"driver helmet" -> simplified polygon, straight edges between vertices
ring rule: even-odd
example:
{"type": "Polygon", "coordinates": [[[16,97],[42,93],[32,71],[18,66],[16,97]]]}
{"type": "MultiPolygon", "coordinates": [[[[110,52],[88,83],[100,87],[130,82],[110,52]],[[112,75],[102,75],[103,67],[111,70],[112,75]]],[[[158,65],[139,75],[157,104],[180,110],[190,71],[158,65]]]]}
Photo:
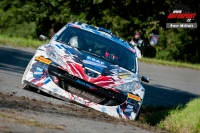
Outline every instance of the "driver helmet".
{"type": "Polygon", "coordinates": [[[111,49],[107,51],[104,56],[112,60],[118,60],[121,55],[121,51],[117,49],[113,48],[109,48],[111,49]]]}
{"type": "Polygon", "coordinates": [[[69,41],[69,44],[74,47],[78,48],[78,36],[76,36],[72,37],[69,41]]]}

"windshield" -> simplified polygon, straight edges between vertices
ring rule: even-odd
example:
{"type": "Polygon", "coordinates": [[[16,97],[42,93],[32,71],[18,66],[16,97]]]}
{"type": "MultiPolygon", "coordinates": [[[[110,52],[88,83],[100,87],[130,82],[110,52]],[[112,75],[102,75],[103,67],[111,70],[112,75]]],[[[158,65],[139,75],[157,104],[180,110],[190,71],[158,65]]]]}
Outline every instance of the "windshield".
{"type": "Polygon", "coordinates": [[[100,35],[93,33],[77,28],[72,27],[68,27],[60,34],[56,40],[57,41],[77,48],[78,49],[88,53],[96,56],[103,59],[118,65],[135,73],[136,69],[136,64],[135,57],[134,53],[122,46],[116,42],[113,41],[100,35]]]}

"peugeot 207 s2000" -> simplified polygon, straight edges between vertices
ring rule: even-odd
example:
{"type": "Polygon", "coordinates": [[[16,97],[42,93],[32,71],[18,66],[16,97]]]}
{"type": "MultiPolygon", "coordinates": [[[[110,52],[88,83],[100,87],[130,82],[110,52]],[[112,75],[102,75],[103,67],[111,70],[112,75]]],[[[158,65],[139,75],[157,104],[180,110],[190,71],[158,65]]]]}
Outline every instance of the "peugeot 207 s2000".
{"type": "MultiPolygon", "coordinates": [[[[57,32],[51,39],[48,44],[43,45],[38,48],[35,54],[29,63],[24,73],[22,80],[22,86],[24,89],[31,86],[58,98],[65,100],[72,100],[89,107],[115,117],[136,120],[143,102],[145,91],[140,81],[138,71],[138,63],[135,50],[129,43],[112,34],[111,31],[101,27],[95,27],[78,22],[70,22],[57,32]]],[[[141,81],[149,82],[148,78],[142,76],[141,81]]],[[[44,41],[46,37],[41,35],[40,38],[44,41]]]]}

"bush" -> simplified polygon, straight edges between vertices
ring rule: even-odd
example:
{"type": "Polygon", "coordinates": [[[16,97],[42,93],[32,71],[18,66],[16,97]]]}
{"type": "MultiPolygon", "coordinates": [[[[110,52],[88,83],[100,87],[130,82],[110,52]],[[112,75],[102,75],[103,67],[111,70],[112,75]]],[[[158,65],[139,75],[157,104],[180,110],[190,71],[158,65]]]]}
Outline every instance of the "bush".
{"type": "Polygon", "coordinates": [[[173,109],[170,111],[168,116],[162,121],[159,124],[160,127],[177,133],[181,133],[185,132],[190,133],[195,133],[200,132],[200,110],[199,112],[200,106],[200,99],[195,99],[186,104],[186,106],[180,106],[175,109],[173,109]]]}

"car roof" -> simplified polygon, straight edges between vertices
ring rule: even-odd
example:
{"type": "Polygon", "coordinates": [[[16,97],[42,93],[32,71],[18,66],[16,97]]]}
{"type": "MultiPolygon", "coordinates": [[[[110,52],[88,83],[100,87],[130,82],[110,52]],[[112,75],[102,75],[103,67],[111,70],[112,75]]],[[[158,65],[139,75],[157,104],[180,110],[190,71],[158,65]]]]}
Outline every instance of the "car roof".
{"type": "Polygon", "coordinates": [[[66,27],[73,27],[82,29],[96,34],[100,35],[113,41],[123,46],[128,49],[134,53],[135,53],[135,50],[130,46],[128,42],[120,38],[115,35],[109,30],[105,28],[102,27],[92,26],[88,24],[83,23],[75,21],[73,22],[71,22],[66,25],[66,27]]]}

